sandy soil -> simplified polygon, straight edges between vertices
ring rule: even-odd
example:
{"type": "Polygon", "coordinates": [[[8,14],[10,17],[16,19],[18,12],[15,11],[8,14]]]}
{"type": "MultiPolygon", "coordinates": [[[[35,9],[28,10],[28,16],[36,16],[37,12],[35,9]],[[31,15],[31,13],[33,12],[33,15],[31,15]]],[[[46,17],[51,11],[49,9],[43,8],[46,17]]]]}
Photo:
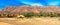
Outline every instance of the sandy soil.
{"type": "Polygon", "coordinates": [[[0,25],[60,25],[60,20],[57,20],[60,18],[54,18],[46,17],[48,18],[41,17],[43,18],[33,18],[25,19],[27,18],[22,19],[10,18],[0,18],[0,25]]]}
{"type": "Polygon", "coordinates": [[[18,21],[14,18],[0,18],[0,25],[18,25],[18,21]]]}
{"type": "Polygon", "coordinates": [[[46,17],[48,18],[34,18],[21,20],[17,20],[19,21],[19,24],[17,25],[60,25],[60,20],[57,19],[59,18],[50,18],[46,17]]]}

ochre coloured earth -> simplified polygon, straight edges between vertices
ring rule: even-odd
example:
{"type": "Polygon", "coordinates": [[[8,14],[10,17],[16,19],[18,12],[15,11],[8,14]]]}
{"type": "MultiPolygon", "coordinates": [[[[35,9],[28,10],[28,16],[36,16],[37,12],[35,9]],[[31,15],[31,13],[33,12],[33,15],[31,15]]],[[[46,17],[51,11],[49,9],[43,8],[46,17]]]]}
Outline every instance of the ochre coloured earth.
{"type": "Polygon", "coordinates": [[[0,21],[0,25],[10,25],[12,24],[1,22],[0,21]]]}

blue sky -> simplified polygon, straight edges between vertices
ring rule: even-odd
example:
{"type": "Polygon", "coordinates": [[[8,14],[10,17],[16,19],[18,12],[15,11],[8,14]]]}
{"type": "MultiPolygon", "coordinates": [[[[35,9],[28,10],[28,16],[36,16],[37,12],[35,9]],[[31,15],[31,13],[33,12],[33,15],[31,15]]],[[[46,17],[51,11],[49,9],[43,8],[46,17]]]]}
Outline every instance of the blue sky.
{"type": "Polygon", "coordinates": [[[0,0],[0,10],[8,6],[17,6],[28,5],[35,6],[33,5],[42,6],[52,6],[52,5],[56,6],[60,6],[60,0],[0,0]]]}

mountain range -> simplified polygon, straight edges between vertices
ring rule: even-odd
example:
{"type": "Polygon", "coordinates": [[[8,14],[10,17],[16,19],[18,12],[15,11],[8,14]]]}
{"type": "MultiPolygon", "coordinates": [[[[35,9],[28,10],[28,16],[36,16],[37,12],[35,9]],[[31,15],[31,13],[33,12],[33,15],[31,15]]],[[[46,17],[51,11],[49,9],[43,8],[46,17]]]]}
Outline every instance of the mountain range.
{"type": "Polygon", "coordinates": [[[5,8],[0,12],[5,13],[22,13],[33,12],[39,13],[40,11],[45,12],[60,12],[60,7],[58,6],[9,6],[5,8]]]}

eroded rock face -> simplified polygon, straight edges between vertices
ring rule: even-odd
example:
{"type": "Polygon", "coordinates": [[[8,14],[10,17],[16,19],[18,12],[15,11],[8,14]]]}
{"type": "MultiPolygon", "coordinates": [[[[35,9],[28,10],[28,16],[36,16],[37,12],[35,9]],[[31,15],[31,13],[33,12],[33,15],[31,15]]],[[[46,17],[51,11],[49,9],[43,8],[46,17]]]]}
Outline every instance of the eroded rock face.
{"type": "Polygon", "coordinates": [[[18,13],[29,12],[41,12],[39,11],[48,12],[60,12],[60,7],[56,6],[43,6],[45,7],[39,6],[8,6],[10,7],[6,7],[6,8],[2,10],[3,12],[12,13],[18,13]]]}

